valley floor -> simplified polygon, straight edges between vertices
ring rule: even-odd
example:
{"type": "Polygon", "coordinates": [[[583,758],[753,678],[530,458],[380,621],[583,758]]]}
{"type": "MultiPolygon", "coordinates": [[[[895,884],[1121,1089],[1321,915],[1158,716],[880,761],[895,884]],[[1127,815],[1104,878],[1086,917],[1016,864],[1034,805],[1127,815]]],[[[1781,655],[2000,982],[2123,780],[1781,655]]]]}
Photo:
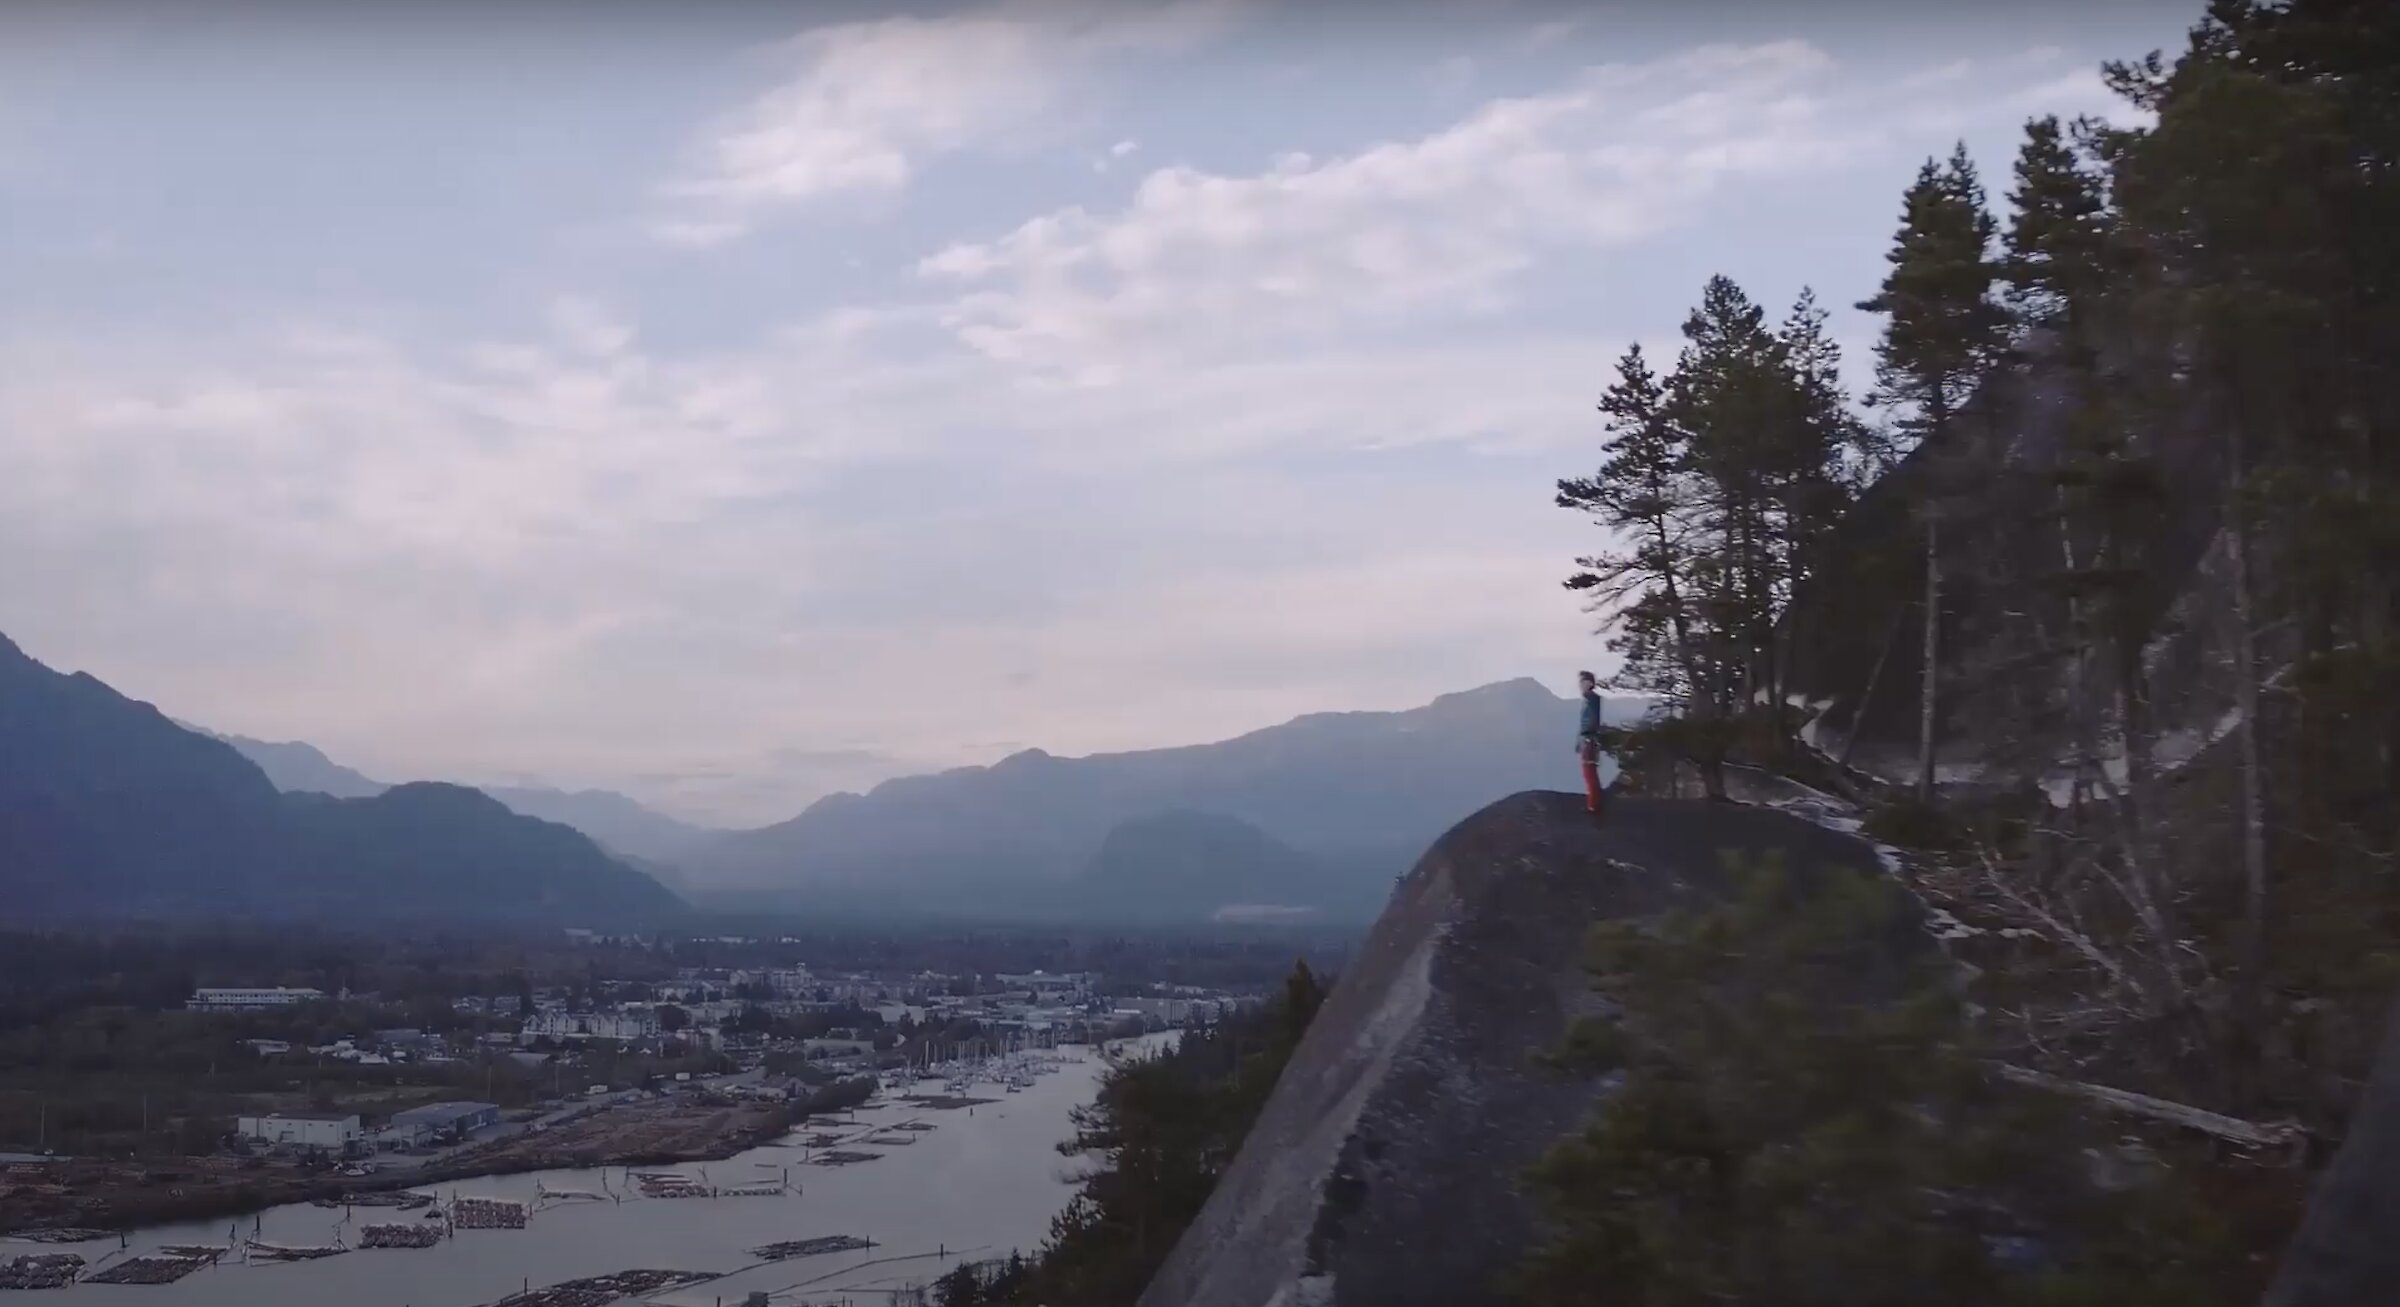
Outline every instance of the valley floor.
{"type": "Polygon", "coordinates": [[[421,1165],[385,1166],[362,1178],[255,1158],[201,1157],[114,1161],[79,1159],[20,1166],[0,1177],[0,1235],[61,1228],[121,1229],[174,1221],[240,1215],[286,1203],[336,1200],[347,1194],[425,1187],[480,1176],[515,1174],[564,1167],[655,1165],[726,1158],[785,1133],[791,1118],[787,1108],[770,1104],[712,1105],[669,1099],[611,1106],[540,1131],[522,1131],[452,1152],[421,1165]]]}

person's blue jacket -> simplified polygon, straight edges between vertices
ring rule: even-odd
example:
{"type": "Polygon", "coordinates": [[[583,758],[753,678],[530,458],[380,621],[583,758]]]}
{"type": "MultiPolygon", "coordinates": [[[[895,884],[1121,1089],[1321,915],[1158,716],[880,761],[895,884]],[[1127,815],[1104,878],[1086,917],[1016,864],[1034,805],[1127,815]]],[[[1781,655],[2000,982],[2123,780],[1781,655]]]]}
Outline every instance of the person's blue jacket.
{"type": "Polygon", "coordinates": [[[1603,729],[1602,697],[1597,690],[1584,692],[1578,741],[1587,742],[1597,742],[1603,729]]]}

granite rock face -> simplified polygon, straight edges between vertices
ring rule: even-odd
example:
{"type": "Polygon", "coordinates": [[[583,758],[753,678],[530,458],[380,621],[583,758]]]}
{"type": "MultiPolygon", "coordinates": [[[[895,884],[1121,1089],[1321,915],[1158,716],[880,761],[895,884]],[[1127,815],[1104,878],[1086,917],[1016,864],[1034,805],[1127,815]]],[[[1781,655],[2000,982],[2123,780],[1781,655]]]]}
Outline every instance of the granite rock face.
{"type": "Polygon", "coordinates": [[[2315,1192],[2263,1302],[2263,1307],[2353,1307],[2400,1302],[2400,1217],[2400,1003],[2395,1003],[2388,1017],[2383,1047],[2338,1152],[2319,1178],[2315,1192]]]}
{"type": "Polygon", "coordinates": [[[1532,792],[1493,803],[1441,837],[1399,887],[1312,1025],[1235,1162],[1140,1300],[1142,1307],[1477,1307],[1504,1302],[1496,1279],[1516,1262],[1536,1231],[1537,1216],[1520,1182],[1525,1167],[1588,1117],[1601,1086],[1554,1075],[1533,1062],[1598,1002],[1583,966],[1588,926],[1600,919],[1642,916],[1719,896],[1731,883],[1724,856],[1778,853],[1796,877],[1834,866],[1876,870],[1868,845],[1775,810],[1697,801],[1620,799],[1600,824],[1584,813],[1580,796],[1532,792]]]}

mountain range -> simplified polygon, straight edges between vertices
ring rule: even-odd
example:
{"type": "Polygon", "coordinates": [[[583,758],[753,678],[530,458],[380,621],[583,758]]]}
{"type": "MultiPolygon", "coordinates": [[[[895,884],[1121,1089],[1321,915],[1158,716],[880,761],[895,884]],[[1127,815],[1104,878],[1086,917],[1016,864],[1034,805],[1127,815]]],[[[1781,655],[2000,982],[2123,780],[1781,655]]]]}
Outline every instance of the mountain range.
{"type": "MultiPolygon", "coordinates": [[[[1575,704],[1527,677],[1484,686],[1399,712],[1323,712],[1213,743],[1072,758],[1030,748],[992,764],[890,780],[863,794],[831,794],[790,820],[752,831],[714,832],[677,821],[612,791],[385,783],[337,763],[309,743],[260,741],[181,725],[87,676],[54,673],[0,638],[0,886],[29,911],[260,915],[428,911],[445,904],[474,917],[602,919],[672,911],[680,894],[700,907],[889,919],[898,917],[1110,923],[1365,922],[1381,909],[1395,879],[1458,815],[1525,788],[1573,788],[1575,704]]],[[[1610,721],[1639,719],[1648,701],[1611,699],[1610,721]]]]}
{"type": "MultiPolygon", "coordinates": [[[[830,795],[788,822],[713,839],[681,860],[695,894],[768,906],[879,914],[909,907],[975,917],[1206,918],[1283,909],[1324,919],[1367,920],[1382,907],[1393,883],[1432,839],[1464,813],[1527,788],[1573,788],[1576,705],[1528,678],[1487,685],[1405,711],[1319,713],[1216,743],[1073,758],[1028,749],[992,764],[888,781],[867,793],[830,795]]],[[[1648,701],[1611,699],[1610,721],[1631,721],[1649,712],[1648,701]]]]}
{"type": "MultiPolygon", "coordinates": [[[[544,787],[479,785],[475,787],[516,813],[573,827],[613,853],[628,855],[646,864],[671,863],[718,833],[665,815],[623,794],[601,789],[566,791],[544,787]]],[[[315,792],[342,798],[361,798],[379,795],[392,786],[333,761],[313,745],[302,742],[269,742],[188,725],[227,743],[260,768],[278,789],[288,792],[315,792]]]]}
{"type": "Polygon", "coordinates": [[[681,910],[677,896],[568,826],[518,815],[475,789],[430,782],[394,786],[366,798],[284,792],[229,743],[189,730],[87,674],[54,672],[0,635],[0,914],[13,921],[101,918],[414,919],[568,924],[633,923],[681,910]]]}

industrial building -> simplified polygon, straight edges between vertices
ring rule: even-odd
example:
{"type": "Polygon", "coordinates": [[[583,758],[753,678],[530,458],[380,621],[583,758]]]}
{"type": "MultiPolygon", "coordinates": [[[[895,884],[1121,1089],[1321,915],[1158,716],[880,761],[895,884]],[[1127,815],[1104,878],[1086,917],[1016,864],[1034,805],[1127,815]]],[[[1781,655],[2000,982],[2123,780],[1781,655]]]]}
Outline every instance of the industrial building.
{"type": "Polygon", "coordinates": [[[341,1150],[364,1138],[366,1133],[357,1113],[286,1113],[237,1117],[236,1133],[270,1144],[341,1150]]]}
{"type": "Polygon", "coordinates": [[[541,1036],[564,1040],[606,1039],[629,1042],[657,1038],[661,1032],[655,1006],[643,1005],[619,1011],[583,1012],[544,1011],[527,1018],[520,1029],[520,1038],[527,1041],[541,1036]]]}
{"type": "Polygon", "coordinates": [[[186,1006],[192,1011],[251,1011],[293,1006],[301,1003],[323,1000],[328,996],[321,990],[304,987],[204,987],[195,989],[186,1006]]]}
{"type": "Polygon", "coordinates": [[[409,1109],[393,1114],[386,1130],[387,1136],[417,1140],[429,1139],[438,1141],[460,1138],[500,1121],[500,1110],[496,1105],[472,1102],[440,1102],[409,1109]]]}

